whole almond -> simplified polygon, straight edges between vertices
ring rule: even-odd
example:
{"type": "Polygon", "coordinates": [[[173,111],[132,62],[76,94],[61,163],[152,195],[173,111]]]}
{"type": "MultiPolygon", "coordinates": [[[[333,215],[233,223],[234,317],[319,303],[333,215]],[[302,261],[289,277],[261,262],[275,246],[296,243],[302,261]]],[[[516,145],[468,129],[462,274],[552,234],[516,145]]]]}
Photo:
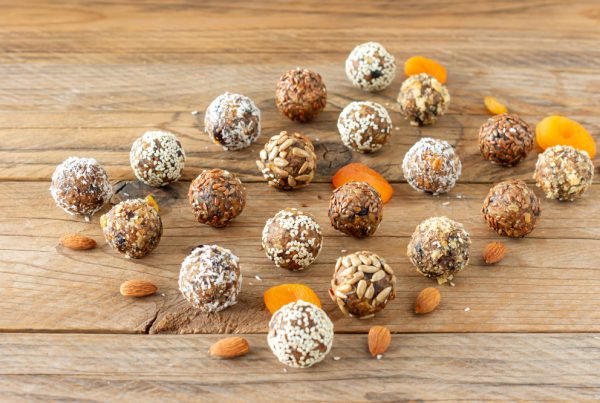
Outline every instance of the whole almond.
{"type": "Polygon", "coordinates": [[[123,282],[120,287],[120,292],[123,296],[136,297],[142,297],[154,294],[157,290],[157,288],[154,284],[147,281],[143,280],[134,279],[123,282]]]}
{"type": "Polygon", "coordinates": [[[209,350],[209,354],[216,357],[229,359],[245,355],[249,352],[249,345],[246,339],[238,336],[235,336],[222,339],[218,341],[211,346],[209,350]]]}
{"type": "Polygon", "coordinates": [[[502,260],[505,255],[506,251],[506,247],[503,243],[497,242],[493,242],[486,245],[483,253],[483,257],[486,264],[494,264],[502,260]]]}
{"type": "Polygon", "coordinates": [[[391,342],[391,334],[389,329],[385,327],[381,326],[374,326],[369,330],[368,337],[368,344],[369,350],[372,356],[375,357],[386,352],[391,342]]]}
{"type": "Polygon", "coordinates": [[[427,287],[421,291],[417,297],[415,307],[415,313],[419,314],[423,314],[431,312],[437,308],[440,303],[441,299],[441,295],[438,289],[431,287],[427,287]]]}
{"type": "Polygon", "coordinates": [[[85,250],[92,249],[96,247],[96,241],[89,237],[81,235],[73,234],[69,234],[61,237],[59,243],[63,246],[73,250],[85,250]]]}

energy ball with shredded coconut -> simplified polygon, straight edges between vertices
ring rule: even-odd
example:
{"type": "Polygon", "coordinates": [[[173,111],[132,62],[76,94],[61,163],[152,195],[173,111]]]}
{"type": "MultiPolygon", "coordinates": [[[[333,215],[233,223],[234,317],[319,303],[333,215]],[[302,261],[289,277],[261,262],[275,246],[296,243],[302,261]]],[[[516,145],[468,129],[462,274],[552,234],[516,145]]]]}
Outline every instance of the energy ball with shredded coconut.
{"type": "Polygon", "coordinates": [[[294,271],[303,270],[312,264],[317,257],[321,249],[322,243],[322,233],[319,225],[312,216],[295,209],[290,208],[280,211],[267,221],[262,233],[262,245],[266,253],[267,257],[271,260],[279,267],[294,271]]]}
{"type": "Polygon", "coordinates": [[[280,112],[293,121],[304,122],[308,122],[314,118],[325,108],[327,100],[327,92],[326,87],[320,75],[312,70],[297,68],[288,71],[282,75],[276,86],[276,93],[275,97],[276,105],[280,112]]]}
{"type": "Polygon", "coordinates": [[[489,118],[481,127],[479,133],[479,144],[481,153],[486,160],[505,166],[512,166],[523,160],[534,147],[535,136],[534,132],[527,123],[516,115],[504,114],[500,114],[489,118]]]}
{"type": "Polygon", "coordinates": [[[376,42],[368,42],[356,46],[351,52],[346,60],[345,65],[346,76],[352,83],[356,87],[372,92],[380,91],[388,87],[394,79],[396,66],[394,57],[380,44],[376,42]]]}
{"type": "Polygon", "coordinates": [[[229,250],[217,245],[199,245],[185,259],[181,266],[179,278],[179,288],[184,298],[200,311],[212,313],[221,311],[237,303],[242,283],[242,275],[240,270],[238,257],[229,250]]]}
{"type": "Polygon", "coordinates": [[[215,143],[220,145],[226,150],[240,150],[249,147],[261,133],[260,111],[251,99],[243,95],[226,92],[215,99],[209,106],[206,111],[204,120],[205,126],[205,131],[215,143]]]}
{"type": "Polygon", "coordinates": [[[184,167],[185,158],[185,154],[180,142],[173,133],[162,131],[148,131],[133,143],[130,153],[130,163],[136,177],[144,183],[150,186],[157,187],[165,186],[178,180],[184,167]]]}
{"type": "Polygon", "coordinates": [[[543,153],[538,156],[538,159],[533,177],[536,181],[537,186],[543,190],[547,198],[556,199],[563,201],[572,201],[582,196],[592,183],[593,180],[594,168],[592,161],[586,151],[581,151],[569,146],[564,146],[558,145],[546,149],[543,153]]]}
{"type": "Polygon", "coordinates": [[[143,199],[132,199],[123,201],[116,205],[107,213],[102,216],[100,221],[106,241],[112,248],[129,258],[140,258],[146,255],[156,248],[161,238],[163,230],[161,219],[156,209],[149,204],[147,200],[143,199]]]}
{"type": "Polygon", "coordinates": [[[332,346],[334,335],[333,324],[325,312],[317,306],[302,300],[298,300],[285,305],[274,313],[269,323],[269,330],[267,339],[269,347],[281,363],[296,368],[307,368],[323,360],[329,352],[332,346]]]}
{"type": "Polygon", "coordinates": [[[189,202],[193,212],[198,222],[215,227],[224,227],[242,212],[246,203],[246,189],[236,175],[225,170],[217,169],[203,170],[194,181],[190,184],[188,195],[189,202]]]}
{"type": "Polygon", "coordinates": [[[379,104],[368,101],[361,101],[351,103],[343,109],[338,119],[337,126],[343,143],[349,148],[353,149],[358,152],[365,153],[375,152],[384,146],[388,142],[392,127],[392,121],[386,109],[379,104]]]}
{"type": "Polygon", "coordinates": [[[359,238],[367,237],[373,235],[376,231],[383,218],[383,204],[380,195],[371,185],[366,182],[361,182],[351,181],[335,189],[332,195],[328,212],[331,224],[336,229],[346,234],[359,238]]]}
{"type": "Polygon", "coordinates": [[[398,97],[401,111],[410,124],[416,126],[431,125],[447,111],[450,101],[450,96],[445,86],[440,83],[437,79],[425,73],[421,73],[407,78],[402,84],[398,97]]]}
{"type": "Polygon", "coordinates": [[[50,191],[58,207],[62,208],[66,212],[73,215],[77,214],[85,217],[88,222],[92,215],[102,208],[103,205],[109,201],[113,193],[107,174],[103,167],[94,159],[89,158],[70,157],[57,166],[52,176],[50,191]]]}
{"type": "Polygon", "coordinates": [[[405,155],[402,166],[405,179],[415,190],[432,193],[435,195],[448,192],[454,187],[461,174],[461,162],[453,147],[446,141],[429,138],[423,138],[413,145],[405,155]]]}
{"type": "Polygon", "coordinates": [[[417,226],[412,236],[407,249],[407,255],[420,274],[437,281],[439,285],[452,280],[455,275],[466,267],[469,261],[471,240],[468,233],[461,224],[446,217],[441,216],[427,219],[417,226]]]}

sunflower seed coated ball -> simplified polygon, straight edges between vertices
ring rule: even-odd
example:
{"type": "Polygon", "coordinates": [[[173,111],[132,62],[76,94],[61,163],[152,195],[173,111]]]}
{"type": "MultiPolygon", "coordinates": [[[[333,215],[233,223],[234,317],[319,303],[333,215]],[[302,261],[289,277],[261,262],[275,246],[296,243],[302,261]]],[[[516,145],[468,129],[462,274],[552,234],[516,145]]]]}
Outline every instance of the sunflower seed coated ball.
{"type": "Polygon", "coordinates": [[[208,107],[205,114],[205,131],[215,143],[220,145],[226,150],[240,150],[249,147],[261,133],[260,111],[251,99],[243,95],[226,92],[215,99],[208,107]]]}
{"type": "Polygon", "coordinates": [[[282,75],[277,84],[275,97],[276,105],[280,112],[291,120],[303,123],[313,119],[325,108],[327,101],[327,92],[326,87],[320,75],[312,70],[297,68],[288,71],[282,75]]]}
{"type": "Polygon", "coordinates": [[[346,76],[352,83],[356,87],[372,92],[380,91],[388,87],[394,79],[396,66],[394,57],[380,44],[376,42],[368,42],[356,46],[351,52],[346,60],[345,65],[346,76]]]}
{"type": "Polygon", "coordinates": [[[238,257],[228,249],[215,245],[201,245],[196,248],[186,257],[181,266],[179,278],[179,288],[184,298],[200,311],[212,313],[221,311],[237,303],[242,284],[242,274],[240,270],[238,257]]]}
{"type": "Polygon", "coordinates": [[[445,86],[440,83],[437,79],[425,73],[410,76],[402,84],[398,98],[401,111],[410,124],[416,126],[431,125],[447,111],[450,101],[450,96],[445,86]]]}
{"type": "Polygon", "coordinates": [[[386,109],[379,104],[368,101],[362,102],[353,102],[344,108],[338,119],[337,126],[342,140],[346,147],[353,149],[358,152],[365,153],[369,153],[374,152],[380,149],[388,142],[392,127],[392,122],[386,109]]]}
{"type": "Polygon", "coordinates": [[[335,189],[330,200],[329,212],[328,212],[331,224],[336,229],[346,234],[359,238],[367,237],[373,235],[376,231],[383,218],[383,205],[382,200],[379,194],[371,185],[366,182],[356,182],[352,181],[345,184],[335,189]]]}
{"type": "Polygon", "coordinates": [[[293,368],[307,368],[323,360],[329,352],[332,346],[334,335],[333,324],[325,312],[317,306],[299,299],[284,306],[274,313],[269,323],[269,330],[267,339],[269,347],[280,362],[293,368]]]}
{"type": "Polygon", "coordinates": [[[479,133],[479,145],[482,156],[487,160],[505,166],[512,166],[525,159],[528,153],[534,149],[535,133],[527,123],[516,115],[502,114],[489,118],[481,127],[479,133]]]}
{"type": "Polygon", "coordinates": [[[165,186],[178,180],[184,167],[185,158],[185,154],[180,142],[172,133],[161,131],[148,131],[133,143],[130,153],[130,163],[136,177],[141,181],[149,186],[158,187],[165,186]]]}

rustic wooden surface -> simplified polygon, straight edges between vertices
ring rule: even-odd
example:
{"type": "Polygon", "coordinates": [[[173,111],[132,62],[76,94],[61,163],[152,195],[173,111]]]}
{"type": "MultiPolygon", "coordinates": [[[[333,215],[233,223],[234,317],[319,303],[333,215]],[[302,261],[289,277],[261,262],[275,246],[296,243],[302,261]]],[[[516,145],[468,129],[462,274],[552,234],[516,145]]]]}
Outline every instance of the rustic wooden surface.
{"type": "Polygon", "coordinates": [[[497,239],[481,220],[479,208],[492,182],[517,177],[530,181],[537,151],[515,168],[500,168],[481,160],[476,143],[477,130],[488,116],[481,102],[484,95],[494,94],[532,124],[547,114],[564,114],[582,122],[598,140],[600,129],[600,7],[596,1],[556,2],[548,0],[468,3],[427,1],[403,3],[349,1],[264,3],[233,2],[143,2],[1,2],[0,9],[0,333],[0,392],[9,400],[173,400],[258,400],[287,389],[287,400],[443,400],[530,399],[595,400],[600,398],[599,370],[600,333],[600,211],[597,185],[575,204],[542,200],[542,221],[530,237],[506,241],[509,255],[495,267],[484,266],[480,254],[486,242],[497,239]],[[150,128],[168,129],[180,137],[188,155],[182,183],[153,192],[160,202],[165,232],[155,252],[141,260],[125,260],[104,245],[96,216],[91,224],[67,215],[55,207],[47,189],[54,166],[70,155],[95,157],[105,165],[118,192],[115,201],[151,191],[133,181],[127,154],[134,139],[150,128]],[[324,363],[306,371],[285,370],[269,352],[264,335],[269,316],[262,304],[262,292],[272,285],[298,281],[313,286],[336,325],[334,350],[324,363]],[[472,265],[457,277],[455,287],[441,287],[443,303],[433,314],[418,317],[411,313],[415,297],[422,288],[434,284],[415,273],[403,252],[413,229],[421,220],[441,213],[464,223],[474,239],[472,265]],[[361,161],[383,173],[394,184],[395,196],[386,206],[382,226],[373,239],[354,240],[330,229],[326,215],[331,174],[349,161],[361,161]],[[386,257],[399,275],[398,296],[379,317],[365,322],[343,318],[327,297],[327,286],[335,259],[346,250],[371,249],[386,257]],[[215,316],[200,315],[190,309],[177,292],[179,263],[195,245],[208,242],[230,247],[241,259],[245,279],[240,304],[215,316]],[[302,274],[275,269],[260,249],[260,232],[267,218],[283,207],[299,207],[314,214],[325,231],[324,249],[317,262],[302,274]],[[405,58],[417,53],[436,58],[448,68],[452,102],[448,114],[432,127],[412,128],[402,118],[395,103],[405,58]],[[301,130],[313,138],[320,160],[316,183],[301,191],[284,193],[269,189],[257,174],[253,159],[269,136],[284,130],[301,130]],[[206,167],[223,167],[239,173],[249,188],[249,206],[230,228],[216,230],[195,224],[185,199],[188,182],[206,167]],[[404,183],[400,166],[405,151],[422,136],[440,137],[454,145],[463,162],[463,175],[457,187],[449,194],[434,198],[414,192],[404,183]],[[253,97],[262,112],[263,134],[252,148],[239,152],[225,152],[209,142],[202,130],[203,111],[213,98],[228,89],[253,97]],[[386,105],[396,126],[390,146],[374,156],[357,155],[342,147],[334,124],[341,109],[354,99],[370,99],[386,105]],[[278,114],[273,101],[274,84],[282,72],[299,64],[321,72],[329,90],[329,106],[315,122],[305,125],[293,124],[278,114]],[[344,77],[343,62],[354,45],[369,40],[381,41],[395,56],[400,67],[392,87],[376,95],[354,89],[344,77]],[[223,333],[248,333],[253,353],[234,362],[208,359],[206,350],[223,333]],[[387,325],[395,334],[391,349],[380,362],[367,356],[365,332],[374,324],[387,325]],[[159,285],[159,294],[140,300],[124,299],[118,292],[119,283],[129,278],[145,278],[159,285]],[[73,232],[90,235],[100,243],[96,250],[77,253],[57,246],[58,236],[73,232]]]}

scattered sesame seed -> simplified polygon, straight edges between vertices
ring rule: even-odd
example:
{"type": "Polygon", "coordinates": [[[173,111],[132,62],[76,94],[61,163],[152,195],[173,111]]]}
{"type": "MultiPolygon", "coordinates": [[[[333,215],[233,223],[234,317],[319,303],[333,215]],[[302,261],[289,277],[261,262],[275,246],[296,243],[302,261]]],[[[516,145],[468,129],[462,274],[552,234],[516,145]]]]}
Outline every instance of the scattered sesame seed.
{"type": "Polygon", "coordinates": [[[383,355],[381,354],[379,354],[376,356],[377,360],[381,360],[383,357],[383,355]]]}
{"type": "Polygon", "coordinates": [[[466,307],[464,310],[465,312],[469,312],[470,311],[470,307],[466,307]]]}
{"type": "Polygon", "coordinates": [[[338,356],[334,356],[333,359],[334,361],[338,361],[342,358],[338,356]]]}
{"type": "Polygon", "coordinates": [[[261,281],[262,281],[262,278],[260,276],[256,275],[255,278],[256,280],[261,281]]]}

